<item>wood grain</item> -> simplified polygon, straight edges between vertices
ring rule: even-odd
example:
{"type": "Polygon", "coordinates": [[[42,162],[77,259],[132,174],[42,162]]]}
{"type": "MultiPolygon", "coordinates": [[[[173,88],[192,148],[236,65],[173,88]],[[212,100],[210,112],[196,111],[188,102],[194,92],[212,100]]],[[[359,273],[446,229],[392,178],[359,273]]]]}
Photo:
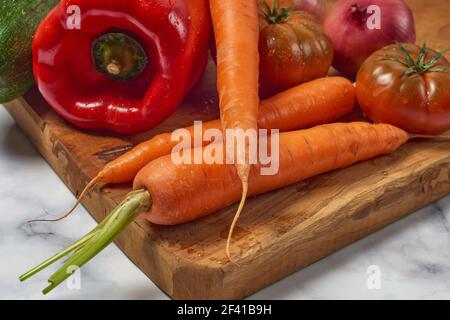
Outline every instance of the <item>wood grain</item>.
{"type": "MultiPolygon", "coordinates": [[[[233,252],[240,267],[227,262],[224,249],[228,228],[236,207],[232,206],[198,221],[174,227],[156,226],[139,219],[120,236],[117,242],[120,247],[162,290],[175,299],[226,299],[243,298],[343,247],[450,193],[450,142],[421,140],[409,143],[392,155],[377,158],[346,169],[319,176],[278,191],[268,193],[249,200],[234,237],[233,252]]],[[[215,67],[209,64],[207,73],[176,114],[155,130],[138,136],[122,137],[77,130],[58,117],[45,103],[35,89],[23,97],[5,106],[41,153],[71,190],[77,194],[108,160],[115,156],[114,150],[126,148],[155,134],[189,124],[194,120],[205,120],[217,117],[217,99],[215,91],[215,67]]],[[[450,26],[447,15],[450,9],[449,1],[430,1],[408,0],[414,11],[418,30],[418,43],[425,41],[438,49],[450,48],[450,26]]],[[[120,185],[93,191],[82,203],[99,222],[119,202],[130,189],[130,185],[120,185]]]]}

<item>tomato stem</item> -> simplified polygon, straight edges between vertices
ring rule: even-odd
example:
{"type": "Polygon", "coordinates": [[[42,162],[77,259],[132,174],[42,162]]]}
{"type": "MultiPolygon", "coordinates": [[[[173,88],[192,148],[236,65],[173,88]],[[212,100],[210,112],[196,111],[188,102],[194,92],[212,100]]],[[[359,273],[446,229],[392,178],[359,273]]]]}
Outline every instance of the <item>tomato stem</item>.
{"type": "Polygon", "coordinates": [[[273,3],[273,7],[269,6],[268,0],[263,0],[264,9],[260,9],[260,15],[270,24],[277,24],[286,22],[289,18],[291,16],[295,14],[300,14],[304,12],[298,10],[296,6],[286,7],[280,7],[279,0],[275,0],[273,3]]]}
{"type": "Polygon", "coordinates": [[[400,77],[409,76],[413,74],[423,74],[427,72],[450,72],[450,68],[446,68],[436,67],[435,66],[439,61],[444,56],[447,51],[438,52],[437,55],[432,58],[428,61],[426,61],[427,50],[426,43],[424,43],[420,50],[419,55],[415,62],[408,50],[400,43],[397,43],[397,45],[404,56],[404,59],[396,58],[386,58],[382,60],[389,60],[397,62],[402,64],[408,68],[400,75],[400,77]]]}

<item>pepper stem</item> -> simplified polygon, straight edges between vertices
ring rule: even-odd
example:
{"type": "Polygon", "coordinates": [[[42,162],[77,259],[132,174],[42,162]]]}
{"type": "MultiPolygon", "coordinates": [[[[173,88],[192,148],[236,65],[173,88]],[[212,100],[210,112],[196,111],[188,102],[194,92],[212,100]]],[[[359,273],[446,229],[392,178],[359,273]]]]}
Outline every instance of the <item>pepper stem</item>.
{"type": "Polygon", "coordinates": [[[112,79],[122,81],[130,80],[138,76],[145,68],[148,62],[148,58],[144,49],[140,43],[131,37],[123,33],[108,33],[101,36],[94,41],[92,48],[93,63],[97,71],[112,79]]]}
{"type": "Polygon", "coordinates": [[[148,211],[151,207],[151,198],[150,193],[146,190],[139,190],[129,193],[125,200],[120,204],[94,229],[79,240],[67,248],[21,276],[19,281],[24,281],[70,253],[75,252],[72,256],[68,258],[64,265],[53,274],[48,280],[49,286],[43,290],[44,295],[48,293],[64,281],[77,270],[93,258],[117,238],[127,226],[133,222],[137,216],[143,212],[148,211]]]}
{"type": "Polygon", "coordinates": [[[116,76],[120,74],[122,70],[120,63],[117,61],[113,60],[106,66],[106,70],[107,70],[109,74],[116,76]]]}

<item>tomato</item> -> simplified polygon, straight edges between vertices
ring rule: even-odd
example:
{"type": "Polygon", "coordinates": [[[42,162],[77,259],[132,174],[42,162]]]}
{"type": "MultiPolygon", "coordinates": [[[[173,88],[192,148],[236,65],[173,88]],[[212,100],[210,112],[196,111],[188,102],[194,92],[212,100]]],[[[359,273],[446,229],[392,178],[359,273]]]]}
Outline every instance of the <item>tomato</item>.
{"type": "Polygon", "coordinates": [[[305,82],[327,75],[333,59],[333,51],[330,39],[326,35],[320,25],[313,16],[305,12],[299,12],[292,8],[288,9],[289,1],[283,1],[280,6],[260,4],[263,13],[260,22],[260,37],[259,42],[260,64],[260,89],[262,97],[267,97],[305,82]]]}
{"type": "Polygon", "coordinates": [[[412,133],[427,134],[438,134],[450,130],[450,65],[443,55],[431,49],[427,49],[425,45],[421,48],[412,44],[398,44],[385,47],[371,55],[362,65],[357,75],[356,84],[356,95],[361,108],[372,121],[388,123],[399,127],[412,133]]]}

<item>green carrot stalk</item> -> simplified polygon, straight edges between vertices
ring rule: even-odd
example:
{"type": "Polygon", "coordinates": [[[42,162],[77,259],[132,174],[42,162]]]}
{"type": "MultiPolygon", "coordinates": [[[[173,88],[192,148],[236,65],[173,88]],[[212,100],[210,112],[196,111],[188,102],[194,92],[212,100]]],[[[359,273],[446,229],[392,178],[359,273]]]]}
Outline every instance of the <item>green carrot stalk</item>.
{"type": "Polygon", "coordinates": [[[149,192],[145,190],[138,190],[128,194],[125,200],[121,203],[95,228],[83,237],[64,250],[50,258],[21,276],[19,281],[24,281],[36,274],[57,261],[73,252],[73,255],[69,257],[62,267],[55,272],[48,280],[49,286],[43,290],[43,294],[47,294],[68,278],[77,270],[93,258],[116,239],[128,225],[132,223],[140,213],[150,210],[151,206],[151,197],[149,192]]]}

